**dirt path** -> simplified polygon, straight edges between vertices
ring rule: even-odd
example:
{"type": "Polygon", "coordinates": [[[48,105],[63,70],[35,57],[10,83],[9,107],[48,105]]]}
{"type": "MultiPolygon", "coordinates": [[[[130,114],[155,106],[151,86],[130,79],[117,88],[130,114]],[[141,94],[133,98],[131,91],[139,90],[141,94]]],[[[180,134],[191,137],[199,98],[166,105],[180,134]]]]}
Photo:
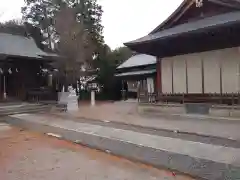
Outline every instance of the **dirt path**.
{"type": "Polygon", "coordinates": [[[192,180],[191,178],[183,176],[177,175],[171,172],[163,170],[159,170],[142,164],[130,162],[130,161],[113,156],[94,150],[93,150],[70,143],[34,133],[20,130],[15,128],[0,130],[0,179],[3,180],[61,180],[126,180],[157,180],[155,179],[164,180],[192,180]]]}

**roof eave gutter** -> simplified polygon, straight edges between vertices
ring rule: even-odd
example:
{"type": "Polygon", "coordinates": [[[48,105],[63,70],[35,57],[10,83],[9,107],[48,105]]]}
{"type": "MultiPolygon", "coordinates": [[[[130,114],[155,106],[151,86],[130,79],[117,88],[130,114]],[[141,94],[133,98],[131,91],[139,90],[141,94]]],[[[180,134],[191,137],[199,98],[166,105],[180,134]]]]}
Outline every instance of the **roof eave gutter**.
{"type": "Polygon", "coordinates": [[[214,28],[227,26],[230,25],[237,23],[239,23],[240,21],[233,21],[223,24],[219,24],[215,26],[213,26],[203,27],[198,29],[185,32],[177,33],[170,36],[167,36],[154,39],[150,40],[141,41],[135,42],[128,42],[123,44],[130,48],[132,46],[142,44],[148,43],[155,42],[159,40],[163,40],[169,38],[173,38],[180,35],[195,33],[198,31],[200,31],[204,29],[209,30],[214,28]]]}

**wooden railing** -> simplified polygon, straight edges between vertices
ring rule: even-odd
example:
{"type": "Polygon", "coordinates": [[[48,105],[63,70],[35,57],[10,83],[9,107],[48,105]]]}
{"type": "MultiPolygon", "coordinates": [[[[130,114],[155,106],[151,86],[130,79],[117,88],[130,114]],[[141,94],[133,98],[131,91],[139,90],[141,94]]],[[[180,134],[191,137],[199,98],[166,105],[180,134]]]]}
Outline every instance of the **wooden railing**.
{"type": "Polygon", "coordinates": [[[216,93],[200,94],[185,94],[178,93],[174,94],[159,94],[157,97],[157,101],[166,102],[166,103],[170,102],[183,103],[202,103],[221,104],[232,105],[236,104],[240,104],[240,94],[238,93],[230,93],[220,94],[216,93]]]}
{"type": "Polygon", "coordinates": [[[34,89],[31,89],[27,91],[26,98],[29,101],[37,101],[52,100],[57,100],[57,93],[52,91],[51,89],[47,88],[38,88],[34,89]]]}
{"type": "Polygon", "coordinates": [[[182,104],[189,103],[205,103],[216,104],[235,105],[240,105],[240,94],[238,93],[228,93],[220,94],[216,93],[200,94],[193,94],[195,93],[190,94],[178,93],[160,94],[154,93],[140,92],[138,96],[138,101],[141,102],[146,102],[153,103],[157,102],[170,103],[178,103],[182,104]]]}

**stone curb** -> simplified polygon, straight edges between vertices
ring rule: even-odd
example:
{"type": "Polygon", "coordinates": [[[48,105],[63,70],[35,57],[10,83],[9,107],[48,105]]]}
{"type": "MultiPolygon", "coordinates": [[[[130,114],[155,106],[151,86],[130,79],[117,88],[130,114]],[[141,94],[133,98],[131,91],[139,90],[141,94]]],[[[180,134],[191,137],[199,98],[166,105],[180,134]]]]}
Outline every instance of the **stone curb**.
{"type": "Polygon", "coordinates": [[[63,139],[70,141],[74,143],[78,143],[89,147],[107,152],[115,155],[120,156],[136,161],[152,165],[153,166],[162,168],[163,167],[196,177],[203,179],[216,180],[220,180],[224,179],[233,180],[240,178],[240,167],[238,167],[226,164],[214,162],[209,160],[194,158],[186,155],[173,153],[140,145],[138,145],[128,142],[116,139],[80,132],[52,126],[50,126],[38,123],[26,121],[17,118],[7,117],[6,122],[12,125],[17,126],[28,129],[38,132],[46,134],[47,133],[57,134],[63,139]]]}

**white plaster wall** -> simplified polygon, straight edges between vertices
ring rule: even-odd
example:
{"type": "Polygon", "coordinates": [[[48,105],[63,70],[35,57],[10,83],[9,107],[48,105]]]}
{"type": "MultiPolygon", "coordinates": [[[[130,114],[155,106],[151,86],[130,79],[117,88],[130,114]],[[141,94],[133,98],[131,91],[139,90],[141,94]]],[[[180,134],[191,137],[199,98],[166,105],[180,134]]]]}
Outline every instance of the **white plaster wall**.
{"type": "Polygon", "coordinates": [[[147,85],[148,93],[154,93],[154,82],[153,78],[147,78],[147,85]]]}
{"type": "Polygon", "coordinates": [[[223,93],[227,93],[238,92],[239,80],[238,74],[239,72],[240,52],[239,54],[238,48],[232,48],[230,49],[225,49],[225,50],[221,52],[222,68],[222,87],[223,93]]]}
{"type": "Polygon", "coordinates": [[[203,60],[204,74],[204,89],[205,93],[220,93],[220,61],[222,64],[222,88],[224,93],[238,92],[240,85],[240,77],[238,77],[239,70],[240,54],[239,48],[227,48],[229,49],[224,49],[199,53],[188,54],[184,55],[165,58],[162,59],[162,87],[163,93],[172,93],[172,82],[171,61],[173,61],[174,67],[174,92],[186,92],[185,88],[183,84],[186,84],[185,77],[185,72],[183,63],[185,59],[187,61],[188,75],[188,93],[202,93],[202,80],[201,59],[203,60]]]}
{"type": "Polygon", "coordinates": [[[172,62],[171,58],[165,58],[161,60],[162,73],[161,71],[162,75],[161,77],[162,79],[162,92],[165,93],[172,93],[172,71],[171,64],[172,62]]]}
{"type": "Polygon", "coordinates": [[[174,93],[186,93],[186,67],[185,56],[180,56],[177,58],[172,58],[173,62],[173,85],[174,93]]]}
{"type": "Polygon", "coordinates": [[[201,57],[203,61],[204,73],[204,93],[220,93],[220,61],[221,59],[219,51],[210,51],[206,52],[200,53],[200,57],[201,57]]]}
{"type": "Polygon", "coordinates": [[[189,55],[185,55],[186,61],[187,59],[188,76],[188,93],[202,93],[202,72],[201,63],[201,59],[200,57],[195,55],[196,54],[187,54],[189,55]]]}

